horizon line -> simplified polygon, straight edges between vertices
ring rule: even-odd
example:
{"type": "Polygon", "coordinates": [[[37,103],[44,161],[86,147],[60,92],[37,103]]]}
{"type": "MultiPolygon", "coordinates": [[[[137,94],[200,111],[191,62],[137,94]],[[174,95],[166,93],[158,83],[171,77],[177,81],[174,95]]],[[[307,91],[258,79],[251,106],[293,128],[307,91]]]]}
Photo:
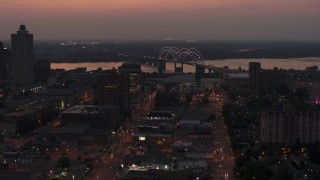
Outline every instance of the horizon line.
{"type": "MultiPolygon", "coordinates": [[[[182,41],[188,43],[207,42],[215,42],[213,41],[220,42],[269,42],[319,42],[320,44],[320,39],[313,40],[305,39],[94,39],[96,38],[88,39],[69,39],[65,38],[67,39],[34,39],[34,41],[52,41],[50,42],[59,41],[88,41],[107,42],[120,42],[118,43],[125,42],[180,42],[182,41]]],[[[0,39],[0,42],[11,41],[10,39],[0,39]]]]}

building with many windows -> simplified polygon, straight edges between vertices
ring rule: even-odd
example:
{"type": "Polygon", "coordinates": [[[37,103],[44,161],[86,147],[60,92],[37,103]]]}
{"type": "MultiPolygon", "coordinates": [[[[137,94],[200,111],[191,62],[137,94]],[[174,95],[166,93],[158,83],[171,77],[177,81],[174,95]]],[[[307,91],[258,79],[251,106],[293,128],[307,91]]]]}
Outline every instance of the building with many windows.
{"type": "Polygon", "coordinates": [[[129,82],[130,90],[131,93],[135,93],[139,91],[140,91],[141,87],[140,82],[142,72],[141,68],[141,64],[131,63],[123,63],[122,66],[121,66],[118,68],[119,72],[127,74],[129,78],[129,82]]]}
{"type": "Polygon", "coordinates": [[[298,141],[302,144],[306,144],[313,143],[320,140],[320,111],[313,111],[263,111],[261,114],[261,141],[266,144],[278,146],[292,146],[298,141]]]}
{"type": "Polygon", "coordinates": [[[115,106],[119,107],[120,111],[120,112],[123,116],[129,109],[129,83],[128,76],[125,74],[111,73],[109,74],[101,75],[98,79],[97,100],[98,104],[100,105],[115,106]]]}
{"type": "Polygon", "coordinates": [[[286,70],[278,69],[279,68],[275,68],[272,70],[264,70],[263,69],[261,78],[262,86],[261,86],[263,91],[267,91],[274,90],[278,89],[281,85],[283,85],[287,84],[287,75],[286,70]]]}
{"type": "Polygon", "coordinates": [[[263,92],[272,91],[277,89],[282,85],[287,84],[287,74],[286,70],[275,68],[271,70],[262,69],[261,67],[261,63],[257,62],[249,62],[249,74],[250,88],[252,88],[257,94],[261,94],[263,92]]]}
{"type": "Polygon", "coordinates": [[[113,128],[113,127],[119,119],[120,115],[118,107],[110,106],[105,106],[85,105],[76,105],[64,110],[61,114],[61,121],[62,125],[64,125],[72,123],[90,123],[92,128],[100,128],[104,129],[113,128]]]}
{"type": "Polygon", "coordinates": [[[11,43],[12,71],[12,81],[14,85],[25,85],[32,84],[34,81],[34,73],[33,68],[34,70],[33,39],[33,34],[29,34],[29,32],[26,28],[25,25],[20,25],[20,27],[16,34],[12,34],[11,37],[11,43]]]}
{"type": "Polygon", "coordinates": [[[0,42],[0,81],[2,81],[7,80],[8,76],[8,54],[9,54],[7,50],[7,49],[4,48],[2,42],[0,42]]]}
{"type": "Polygon", "coordinates": [[[46,60],[37,60],[34,66],[34,81],[36,82],[45,83],[45,85],[48,81],[48,79],[50,75],[50,62],[49,62],[46,60]]]}
{"type": "Polygon", "coordinates": [[[261,83],[260,85],[261,77],[261,73],[262,69],[261,68],[261,64],[257,62],[249,62],[249,76],[250,84],[250,88],[254,89],[258,92],[260,92],[261,88],[261,83]]]}

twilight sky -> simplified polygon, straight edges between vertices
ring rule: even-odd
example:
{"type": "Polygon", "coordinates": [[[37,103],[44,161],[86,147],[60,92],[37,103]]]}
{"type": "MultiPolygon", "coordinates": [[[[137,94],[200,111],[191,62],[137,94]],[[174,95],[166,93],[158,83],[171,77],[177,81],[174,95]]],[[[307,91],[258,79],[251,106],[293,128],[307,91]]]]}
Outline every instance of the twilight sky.
{"type": "Polygon", "coordinates": [[[223,40],[320,40],[320,0],[1,0],[0,9],[0,41],[9,39],[11,34],[17,30],[20,23],[24,23],[36,39],[49,39],[53,40],[72,39],[130,40],[157,39],[192,39],[223,40]]]}

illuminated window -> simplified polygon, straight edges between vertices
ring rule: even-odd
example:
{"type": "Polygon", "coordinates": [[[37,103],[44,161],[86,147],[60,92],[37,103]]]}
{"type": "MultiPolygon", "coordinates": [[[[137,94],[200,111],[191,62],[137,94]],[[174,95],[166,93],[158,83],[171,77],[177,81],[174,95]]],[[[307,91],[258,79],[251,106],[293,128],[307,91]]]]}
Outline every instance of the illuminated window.
{"type": "Polygon", "coordinates": [[[141,141],[145,141],[146,139],[146,137],[139,137],[140,142],[141,141]]]}

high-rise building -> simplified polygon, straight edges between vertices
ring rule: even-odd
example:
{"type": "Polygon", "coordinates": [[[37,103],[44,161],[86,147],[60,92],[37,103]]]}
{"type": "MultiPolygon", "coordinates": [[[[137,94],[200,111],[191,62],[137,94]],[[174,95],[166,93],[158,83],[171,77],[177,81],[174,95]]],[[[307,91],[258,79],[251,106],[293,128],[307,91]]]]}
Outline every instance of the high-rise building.
{"type": "Polygon", "coordinates": [[[129,76],[129,80],[130,90],[131,93],[135,93],[139,91],[140,91],[140,80],[142,72],[141,67],[141,65],[136,63],[123,63],[122,66],[118,67],[119,72],[126,74],[129,76]]]}
{"type": "Polygon", "coordinates": [[[32,84],[34,81],[34,73],[33,68],[34,70],[33,39],[33,34],[29,34],[29,32],[26,28],[25,25],[20,25],[20,27],[16,34],[12,34],[11,36],[12,66],[12,83],[15,85],[23,85],[32,84]]]}
{"type": "Polygon", "coordinates": [[[261,81],[262,85],[262,90],[265,91],[276,90],[282,85],[287,84],[287,74],[286,70],[283,70],[275,68],[272,70],[263,70],[262,73],[261,81]]]}
{"type": "Polygon", "coordinates": [[[320,140],[320,111],[311,110],[309,111],[263,111],[261,114],[261,140],[263,143],[275,146],[293,146],[298,140],[302,144],[306,144],[313,143],[320,140]]]}
{"type": "Polygon", "coordinates": [[[50,75],[50,62],[49,62],[46,60],[37,60],[34,66],[34,81],[36,82],[47,83],[48,79],[50,75]]]}
{"type": "Polygon", "coordinates": [[[261,64],[258,62],[249,62],[249,74],[250,86],[253,90],[254,89],[257,94],[261,94],[261,92],[273,91],[278,89],[281,85],[287,84],[287,74],[286,70],[275,68],[272,70],[266,70],[261,68],[261,64]]]}
{"type": "Polygon", "coordinates": [[[8,79],[8,53],[7,49],[4,48],[2,42],[0,42],[0,82],[8,79]]]}
{"type": "Polygon", "coordinates": [[[258,62],[249,62],[249,76],[250,84],[250,88],[254,89],[258,94],[261,90],[261,64],[258,62]]]}
{"type": "Polygon", "coordinates": [[[310,98],[310,102],[318,105],[320,104],[320,83],[313,83],[309,89],[310,98]]]}
{"type": "Polygon", "coordinates": [[[99,105],[102,105],[116,106],[120,108],[120,113],[123,115],[128,111],[129,107],[129,91],[130,93],[129,84],[129,79],[127,75],[125,74],[112,73],[108,74],[102,75],[98,78],[97,101],[99,105]]]}

